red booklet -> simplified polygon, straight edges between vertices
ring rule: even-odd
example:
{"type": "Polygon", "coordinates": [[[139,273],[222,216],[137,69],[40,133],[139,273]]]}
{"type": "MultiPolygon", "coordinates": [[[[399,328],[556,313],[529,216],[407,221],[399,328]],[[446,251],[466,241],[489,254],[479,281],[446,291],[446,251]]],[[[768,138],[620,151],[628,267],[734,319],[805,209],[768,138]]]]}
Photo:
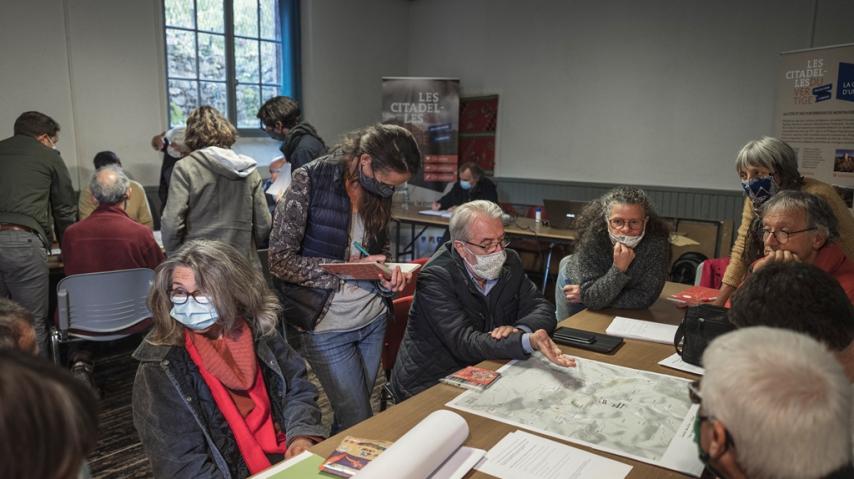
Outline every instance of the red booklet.
{"type": "Polygon", "coordinates": [[[719,290],[712,288],[700,286],[693,286],[665,298],[678,304],[693,306],[704,303],[708,303],[714,301],[718,296],[719,290]]]}
{"type": "Polygon", "coordinates": [[[483,368],[473,366],[472,365],[440,379],[441,382],[451,385],[468,389],[483,391],[498,379],[501,376],[499,372],[483,368]]]}

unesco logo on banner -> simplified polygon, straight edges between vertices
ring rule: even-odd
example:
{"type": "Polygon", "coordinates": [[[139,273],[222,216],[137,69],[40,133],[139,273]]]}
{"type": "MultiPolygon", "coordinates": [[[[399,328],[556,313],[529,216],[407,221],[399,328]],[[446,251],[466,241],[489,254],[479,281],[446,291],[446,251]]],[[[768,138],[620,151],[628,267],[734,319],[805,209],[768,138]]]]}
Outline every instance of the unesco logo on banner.
{"type": "Polygon", "coordinates": [[[837,86],[838,84],[837,95],[837,99],[854,102],[854,64],[850,63],[844,63],[840,62],[839,65],[837,86]]]}
{"type": "Polygon", "coordinates": [[[832,97],[832,84],[827,84],[816,87],[812,89],[812,93],[815,97],[815,102],[817,103],[823,101],[830,100],[832,97]]]}

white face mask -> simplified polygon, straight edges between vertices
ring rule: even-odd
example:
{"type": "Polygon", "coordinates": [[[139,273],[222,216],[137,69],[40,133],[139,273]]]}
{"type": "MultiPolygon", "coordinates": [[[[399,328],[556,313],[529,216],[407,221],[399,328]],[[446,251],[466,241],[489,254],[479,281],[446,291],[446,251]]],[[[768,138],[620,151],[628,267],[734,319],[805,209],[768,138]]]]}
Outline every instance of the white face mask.
{"type": "Polygon", "coordinates": [[[633,249],[640,243],[643,238],[645,234],[645,227],[641,234],[636,236],[624,235],[619,235],[612,233],[609,228],[609,236],[611,240],[612,244],[621,243],[628,247],[633,249]]]}
{"type": "Polygon", "coordinates": [[[494,253],[483,255],[474,254],[467,246],[466,248],[471,254],[475,256],[476,264],[472,265],[465,261],[468,265],[478,277],[488,280],[494,280],[500,275],[501,269],[506,260],[506,251],[502,249],[494,253]]]}

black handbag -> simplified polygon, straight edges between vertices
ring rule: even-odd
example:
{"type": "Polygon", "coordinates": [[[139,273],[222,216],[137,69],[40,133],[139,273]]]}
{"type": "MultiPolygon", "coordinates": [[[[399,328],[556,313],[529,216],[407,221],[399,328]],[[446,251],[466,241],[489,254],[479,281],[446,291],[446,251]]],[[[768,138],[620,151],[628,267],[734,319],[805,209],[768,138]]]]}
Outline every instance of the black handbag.
{"type": "Polygon", "coordinates": [[[705,304],[687,308],[683,319],[677,330],[674,340],[674,345],[677,352],[685,362],[696,365],[701,366],[703,352],[710,342],[717,337],[735,329],[728,319],[728,310],[722,307],[705,304]]]}
{"type": "Polygon", "coordinates": [[[278,294],[283,310],[284,319],[287,324],[294,326],[304,331],[314,331],[318,318],[333,290],[300,286],[274,277],[273,283],[278,294]]]}

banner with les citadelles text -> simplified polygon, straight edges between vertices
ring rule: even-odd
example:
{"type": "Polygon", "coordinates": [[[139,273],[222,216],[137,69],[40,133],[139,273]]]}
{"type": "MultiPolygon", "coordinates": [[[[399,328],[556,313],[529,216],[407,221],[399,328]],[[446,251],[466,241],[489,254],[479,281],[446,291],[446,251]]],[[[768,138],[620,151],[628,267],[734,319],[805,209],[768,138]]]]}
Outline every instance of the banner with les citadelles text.
{"type": "Polygon", "coordinates": [[[383,77],[383,103],[382,122],[397,124],[406,128],[414,135],[423,155],[423,169],[408,183],[443,192],[447,183],[456,181],[458,156],[459,108],[459,79],[411,77],[383,77]]]}
{"type": "Polygon", "coordinates": [[[776,126],[777,135],[797,150],[800,173],[832,185],[839,191],[850,208],[854,208],[854,43],[782,53],[777,87],[778,91],[776,126]]]}

